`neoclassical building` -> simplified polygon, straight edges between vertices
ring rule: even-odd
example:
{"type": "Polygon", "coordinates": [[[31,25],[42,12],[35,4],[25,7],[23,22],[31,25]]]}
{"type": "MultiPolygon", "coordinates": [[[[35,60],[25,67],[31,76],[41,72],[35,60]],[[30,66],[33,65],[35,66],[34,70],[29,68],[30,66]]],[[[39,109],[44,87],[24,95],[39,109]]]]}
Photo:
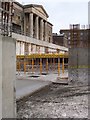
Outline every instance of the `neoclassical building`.
{"type": "Polygon", "coordinates": [[[47,13],[43,7],[42,5],[31,4],[25,5],[21,5],[20,3],[16,2],[14,2],[13,5],[13,12],[12,23],[13,33],[12,35],[14,39],[15,37],[17,41],[16,46],[16,54],[19,55],[31,54],[38,53],[54,53],[58,51],[67,51],[67,48],[57,45],[53,44],[52,41],[52,29],[53,25],[49,22],[48,21],[48,17],[49,17],[47,13]]]}

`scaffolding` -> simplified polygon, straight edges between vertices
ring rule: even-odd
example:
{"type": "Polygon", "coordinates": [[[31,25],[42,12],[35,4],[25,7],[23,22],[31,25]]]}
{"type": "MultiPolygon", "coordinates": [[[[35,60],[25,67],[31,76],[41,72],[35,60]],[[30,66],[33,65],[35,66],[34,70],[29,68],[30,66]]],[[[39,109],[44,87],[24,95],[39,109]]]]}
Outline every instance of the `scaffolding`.
{"type": "Polygon", "coordinates": [[[85,29],[85,25],[84,24],[82,29],[80,29],[80,24],[73,24],[71,25],[70,26],[70,38],[69,42],[70,48],[77,48],[75,47],[79,48],[78,47],[82,48],[85,47],[83,48],[88,47],[88,41],[89,43],[88,39],[89,31],[88,33],[89,29],[85,29]]]}
{"type": "Polygon", "coordinates": [[[60,74],[60,69],[62,69],[62,73],[64,73],[65,65],[68,69],[67,65],[68,67],[68,53],[60,53],[62,54],[56,53],[58,54],[39,54],[23,55],[18,55],[16,56],[17,62],[17,69],[18,73],[22,72],[23,71],[24,73],[28,72],[30,73],[31,71],[32,75],[35,71],[40,71],[40,74],[44,73],[42,72],[44,71],[48,74],[49,71],[54,71],[54,73],[56,69],[58,73],[58,77],[60,74]]]}
{"type": "Polygon", "coordinates": [[[80,43],[80,25],[78,24],[72,24],[74,25],[70,25],[70,44],[69,44],[71,48],[78,47],[80,43]]]}

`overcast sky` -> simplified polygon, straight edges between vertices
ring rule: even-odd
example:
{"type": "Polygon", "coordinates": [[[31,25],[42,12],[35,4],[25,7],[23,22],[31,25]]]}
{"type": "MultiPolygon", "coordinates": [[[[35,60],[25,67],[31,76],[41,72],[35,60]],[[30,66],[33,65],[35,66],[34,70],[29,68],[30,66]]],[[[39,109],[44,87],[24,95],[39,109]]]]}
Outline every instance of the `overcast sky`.
{"type": "Polygon", "coordinates": [[[38,4],[43,5],[44,9],[45,9],[49,16],[48,21],[52,23],[53,25],[53,32],[58,33],[59,33],[60,29],[64,29],[69,28],[69,24],[73,24],[78,23],[82,25],[87,25],[88,23],[88,1],[90,0],[16,0],[22,4],[38,4]]]}

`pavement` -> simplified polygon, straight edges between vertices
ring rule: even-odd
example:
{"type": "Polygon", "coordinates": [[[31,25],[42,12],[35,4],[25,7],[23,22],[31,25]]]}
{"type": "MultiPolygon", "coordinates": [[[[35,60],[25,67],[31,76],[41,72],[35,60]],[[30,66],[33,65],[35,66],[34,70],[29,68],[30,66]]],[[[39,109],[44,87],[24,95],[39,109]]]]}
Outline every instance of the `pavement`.
{"type": "Polygon", "coordinates": [[[43,73],[43,75],[39,75],[41,74],[38,72],[36,72],[32,74],[33,73],[28,73],[24,74],[23,72],[19,73],[16,73],[16,98],[17,100],[21,99],[26,96],[31,95],[36,92],[46,87],[47,86],[48,86],[54,82],[55,83],[66,83],[64,84],[68,83],[68,78],[67,80],[68,76],[68,72],[66,70],[64,74],[62,73],[61,72],[59,77],[57,73],[47,73],[49,74],[43,73]]]}

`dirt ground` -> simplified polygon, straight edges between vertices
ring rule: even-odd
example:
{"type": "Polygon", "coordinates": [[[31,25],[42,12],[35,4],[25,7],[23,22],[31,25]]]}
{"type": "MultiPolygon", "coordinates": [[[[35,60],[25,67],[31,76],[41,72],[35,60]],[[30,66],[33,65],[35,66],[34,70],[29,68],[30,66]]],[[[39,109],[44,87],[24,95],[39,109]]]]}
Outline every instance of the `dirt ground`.
{"type": "Polygon", "coordinates": [[[17,118],[88,118],[89,113],[87,112],[89,111],[88,104],[88,95],[90,95],[90,92],[88,88],[89,86],[84,85],[76,87],[77,86],[65,85],[55,84],[51,84],[48,88],[44,89],[41,91],[37,93],[27,97],[17,102],[17,118]]]}

